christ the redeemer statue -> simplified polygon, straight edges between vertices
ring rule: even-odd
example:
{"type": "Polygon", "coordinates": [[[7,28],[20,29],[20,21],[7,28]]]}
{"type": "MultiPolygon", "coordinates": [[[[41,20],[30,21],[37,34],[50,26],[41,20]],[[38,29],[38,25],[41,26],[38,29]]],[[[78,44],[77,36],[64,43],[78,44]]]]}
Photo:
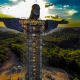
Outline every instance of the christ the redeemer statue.
{"type": "Polygon", "coordinates": [[[48,32],[53,29],[56,28],[57,28],[58,24],[67,24],[68,22],[69,21],[61,20],[62,21],[44,20],[46,21],[42,20],[40,21],[44,21],[44,22],[44,26],[43,24],[39,25],[38,23],[36,25],[34,24],[29,24],[32,22],[36,21],[36,22],[39,22],[40,16],[40,6],[37,4],[33,4],[35,5],[32,5],[31,13],[30,14],[29,19],[25,19],[13,18],[0,18],[0,21],[3,21],[6,26],[6,27],[17,30],[21,32],[23,32],[25,29],[27,36],[27,45],[28,43],[27,47],[28,45],[27,56],[28,56],[27,59],[27,65],[28,63],[27,68],[27,73],[26,77],[27,75],[26,79],[27,78],[26,80],[42,80],[42,32],[45,31],[43,32],[48,32]]]}

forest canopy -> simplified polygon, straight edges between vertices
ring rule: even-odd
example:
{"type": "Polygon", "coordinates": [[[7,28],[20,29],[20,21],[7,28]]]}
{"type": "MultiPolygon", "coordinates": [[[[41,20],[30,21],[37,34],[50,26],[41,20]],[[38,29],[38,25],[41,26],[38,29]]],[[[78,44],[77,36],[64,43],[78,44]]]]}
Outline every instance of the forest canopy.
{"type": "MultiPolygon", "coordinates": [[[[58,67],[64,69],[70,69],[74,70],[74,68],[76,68],[75,71],[78,71],[79,73],[80,67],[80,29],[78,28],[65,28],[67,29],[62,29],[62,30],[51,33],[47,35],[43,35],[43,46],[42,50],[43,64],[46,65],[52,66],[54,67],[58,67]]],[[[11,50],[13,52],[22,60],[22,56],[24,57],[26,54],[26,35],[22,33],[15,33],[10,31],[8,32],[4,32],[0,31],[0,63],[3,62],[8,59],[9,50],[11,50]]]]}

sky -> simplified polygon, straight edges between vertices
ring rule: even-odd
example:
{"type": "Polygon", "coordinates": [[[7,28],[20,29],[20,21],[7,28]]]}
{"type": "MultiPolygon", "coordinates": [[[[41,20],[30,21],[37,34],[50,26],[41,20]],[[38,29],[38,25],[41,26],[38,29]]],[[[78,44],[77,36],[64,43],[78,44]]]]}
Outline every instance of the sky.
{"type": "Polygon", "coordinates": [[[45,19],[45,16],[53,16],[58,15],[59,17],[60,18],[56,20],[63,19],[65,19],[69,21],[69,23],[64,25],[61,25],[60,23],[59,27],[64,27],[62,26],[69,27],[80,27],[80,0],[0,0],[0,13],[11,15],[18,18],[23,18],[21,17],[25,18],[23,17],[27,18],[29,17],[31,9],[31,6],[36,3],[40,5],[41,10],[40,13],[40,17],[41,19],[45,19]],[[53,3],[53,6],[46,8],[45,9],[45,4],[51,4],[49,3],[53,3]]]}

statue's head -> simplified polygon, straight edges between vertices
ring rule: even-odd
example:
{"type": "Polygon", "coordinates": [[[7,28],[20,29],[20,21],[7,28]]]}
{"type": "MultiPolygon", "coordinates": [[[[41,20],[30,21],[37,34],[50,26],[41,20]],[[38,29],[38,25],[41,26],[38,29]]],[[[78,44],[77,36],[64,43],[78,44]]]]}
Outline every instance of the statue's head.
{"type": "Polygon", "coordinates": [[[30,19],[34,19],[37,20],[40,16],[40,6],[38,4],[34,4],[33,6],[32,4],[32,7],[30,15],[30,19]]]}

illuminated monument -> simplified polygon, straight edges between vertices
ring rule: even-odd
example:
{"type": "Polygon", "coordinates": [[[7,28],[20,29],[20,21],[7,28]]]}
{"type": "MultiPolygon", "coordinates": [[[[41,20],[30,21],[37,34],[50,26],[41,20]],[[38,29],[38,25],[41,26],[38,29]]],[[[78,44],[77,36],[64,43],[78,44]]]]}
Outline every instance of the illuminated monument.
{"type": "Polygon", "coordinates": [[[27,36],[27,47],[28,45],[27,50],[27,75],[26,80],[42,80],[42,32],[45,31],[49,30],[49,31],[57,27],[59,23],[60,24],[66,24],[69,22],[64,20],[59,21],[45,20],[46,21],[42,20],[39,20],[40,12],[40,8],[38,4],[34,4],[32,7],[31,12],[29,19],[25,19],[13,18],[0,18],[0,21],[3,21],[6,26],[6,27],[18,30],[18,31],[23,32],[25,29],[27,36]]]}
{"type": "Polygon", "coordinates": [[[42,25],[44,25],[44,21],[38,20],[40,13],[40,9],[39,5],[35,4],[32,6],[31,15],[30,13],[30,18],[28,19],[30,19],[26,27],[27,27],[27,43],[28,47],[27,56],[28,54],[27,59],[27,64],[28,62],[27,67],[27,71],[28,69],[27,74],[27,80],[42,80],[42,25]]]}
{"type": "Polygon", "coordinates": [[[29,32],[27,32],[27,38],[28,52],[27,51],[28,55],[27,60],[28,61],[27,68],[28,72],[27,73],[27,80],[42,80],[42,25],[36,24],[38,25],[32,25],[34,24],[30,25],[29,26],[29,32]]]}

